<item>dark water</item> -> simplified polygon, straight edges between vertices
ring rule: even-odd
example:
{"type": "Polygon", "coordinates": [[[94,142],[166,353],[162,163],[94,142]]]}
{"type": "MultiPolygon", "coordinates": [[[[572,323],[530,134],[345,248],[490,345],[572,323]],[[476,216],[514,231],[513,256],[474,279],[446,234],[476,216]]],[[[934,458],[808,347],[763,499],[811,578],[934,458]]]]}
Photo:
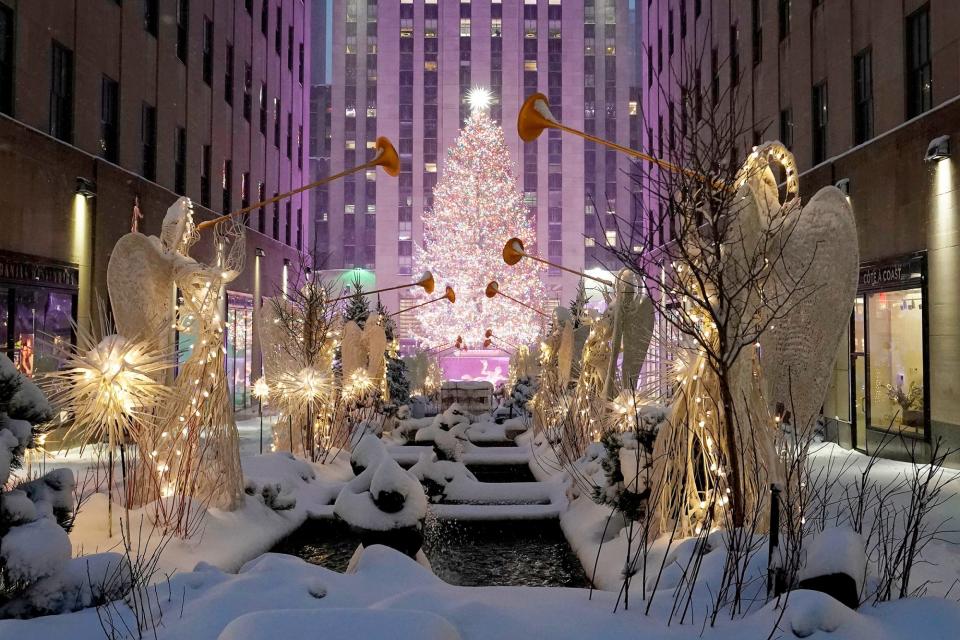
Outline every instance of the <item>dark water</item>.
{"type": "MultiPolygon", "coordinates": [[[[423,549],[437,575],[450,584],[466,586],[544,586],[587,587],[589,581],[578,560],[570,548],[557,522],[553,520],[529,521],[490,521],[472,522],[443,521],[428,518],[423,549]]],[[[290,554],[335,571],[344,571],[359,542],[343,523],[335,520],[313,520],[274,547],[273,552],[290,554]]]]}
{"type": "Polygon", "coordinates": [[[472,464],[467,467],[476,477],[478,481],[492,483],[525,482],[534,482],[536,479],[527,464],[472,464]]]}

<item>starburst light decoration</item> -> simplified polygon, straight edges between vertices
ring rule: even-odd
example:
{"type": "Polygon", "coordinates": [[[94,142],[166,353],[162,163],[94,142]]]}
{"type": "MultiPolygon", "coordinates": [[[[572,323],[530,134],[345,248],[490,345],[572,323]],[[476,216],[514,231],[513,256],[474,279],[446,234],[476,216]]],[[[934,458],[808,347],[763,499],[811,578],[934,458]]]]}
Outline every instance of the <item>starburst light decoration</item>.
{"type": "Polygon", "coordinates": [[[141,339],[131,339],[115,334],[106,335],[98,343],[89,331],[78,331],[78,346],[66,349],[66,366],[61,370],[45,374],[40,383],[49,391],[52,404],[72,416],[72,422],[64,437],[64,441],[78,440],[82,451],[88,444],[106,442],[111,449],[131,437],[135,442],[146,423],[154,418],[154,412],[170,395],[170,388],[161,382],[162,374],[174,365],[171,350],[163,347],[157,336],[141,339]]]}

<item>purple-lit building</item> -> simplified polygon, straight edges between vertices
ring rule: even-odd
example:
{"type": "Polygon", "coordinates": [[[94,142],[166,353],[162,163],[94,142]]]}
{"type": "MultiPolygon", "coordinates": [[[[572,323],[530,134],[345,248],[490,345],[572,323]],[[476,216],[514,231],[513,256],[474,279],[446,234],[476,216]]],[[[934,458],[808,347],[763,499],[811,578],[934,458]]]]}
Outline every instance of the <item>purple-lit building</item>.
{"type": "MultiPolygon", "coordinates": [[[[332,270],[356,268],[374,271],[378,288],[410,281],[414,245],[422,241],[422,213],[431,207],[432,192],[468,109],[464,97],[474,85],[491,88],[495,98],[491,116],[502,122],[517,168],[519,185],[536,220],[538,252],[574,269],[602,267],[604,242],[627,243],[630,238],[617,238],[610,210],[627,220],[634,214],[627,158],[558,132],[547,132],[534,144],[524,145],[516,134],[516,115],[525,96],[538,91],[547,95],[555,114],[568,124],[630,146],[639,143],[637,13],[634,0],[542,0],[404,1],[344,0],[314,3],[314,22],[325,20],[325,42],[315,42],[313,63],[330,54],[329,93],[314,94],[328,100],[327,138],[317,137],[318,149],[329,147],[328,156],[314,164],[332,173],[355,165],[372,156],[375,138],[386,135],[400,151],[402,169],[398,180],[373,171],[331,184],[326,195],[315,200],[317,262],[332,270]]],[[[553,300],[564,303],[575,295],[576,278],[552,269],[545,279],[553,300]]],[[[400,292],[383,297],[389,308],[406,306],[400,292]]]]}
{"type": "MultiPolygon", "coordinates": [[[[26,371],[54,368],[57,363],[39,336],[44,333],[69,339],[71,316],[84,325],[95,311],[95,295],[106,299],[106,270],[112,246],[129,229],[135,201],[144,215],[140,230],[158,235],[164,213],[180,194],[192,198],[198,220],[237,209],[309,181],[306,154],[309,103],[311,2],[302,0],[87,0],[65,3],[60,0],[0,1],[0,161],[5,186],[0,192],[0,346],[26,371]]],[[[228,290],[228,360],[238,409],[250,405],[249,383],[260,369],[253,328],[254,292],[270,295],[282,281],[284,260],[295,265],[312,242],[308,193],[251,213],[247,238],[247,268],[228,290]]]]}

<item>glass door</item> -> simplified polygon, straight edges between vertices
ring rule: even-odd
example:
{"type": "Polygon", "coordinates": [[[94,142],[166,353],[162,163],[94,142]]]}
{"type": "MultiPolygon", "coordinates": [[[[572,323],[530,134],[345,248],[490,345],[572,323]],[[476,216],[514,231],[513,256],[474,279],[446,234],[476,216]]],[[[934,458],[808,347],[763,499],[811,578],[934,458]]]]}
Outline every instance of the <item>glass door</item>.
{"type": "Polygon", "coordinates": [[[859,295],[856,299],[852,320],[851,341],[850,390],[852,431],[854,447],[860,450],[865,450],[866,444],[867,407],[869,406],[869,389],[866,384],[867,356],[865,322],[865,296],[859,295]]]}

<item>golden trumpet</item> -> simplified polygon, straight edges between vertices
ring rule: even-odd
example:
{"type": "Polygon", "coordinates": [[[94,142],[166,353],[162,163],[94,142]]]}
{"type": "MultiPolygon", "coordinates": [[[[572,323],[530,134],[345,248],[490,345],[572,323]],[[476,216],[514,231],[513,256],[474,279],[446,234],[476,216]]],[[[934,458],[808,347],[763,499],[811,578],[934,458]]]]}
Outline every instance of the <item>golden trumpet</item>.
{"type": "Polygon", "coordinates": [[[380,166],[389,176],[394,177],[398,176],[400,171],[400,162],[398,153],[390,141],[386,137],[380,136],[376,141],[377,155],[371,160],[365,163],[300,187],[290,191],[276,195],[271,198],[200,223],[196,228],[198,232],[213,226],[225,220],[254,210],[333,181],[369,168],[380,166]]]}
{"type": "Polygon", "coordinates": [[[511,352],[493,343],[490,338],[486,338],[482,345],[484,349],[489,349],[491,346],[496,349],[499,350],[508,355],[513,355],[511,352]]]}
{"type": "Polygon", "coordinates": [[[502,296],[512,301],[533,311],[543,317],[549,317],[547,314],[540,310],[511,296],[500,291],[498,283],[494,280],[489,282],[485,289],[485,295],[489,298],[493,298],[497,295],[502,296]]]}
{"type": "Polygon", "coordinates": [[[495,339],[506,344],[515,349],[517,349],[518,345],[514,343],[499,336],[494,335],[492,329],[486,329],[484,336],[487,339],[495,339]]]}
{"type": "MultiPolygon", "coordinates": [[[[363,295],[368,295],[410,287],[419,286],[423,288],[425,292],[429,294],[434,291],[435,281],[432,272],[428,271],[423,273],[419,280],[413,283],[393,286],[380,289],[363,292],[363,295]]],[[[338,302],[352,297],[352,294],[348,294],[328,301],[332,303],[338,302]]]]}
{"type": "Polygon", "coordinates": [[[443,295],[437,297],[390,314],[391,317],[402,314],[425,305],[440,301],[446,299],[451,303],[455,303],[456,297],[454,289],[448,285],[443,295]]]}
{"type": "Polygon", "coordinates": [[[726,188],[726,185],[716,183],[697,173],[656,157],[586,133],[568,126],[564,125],[555,118],[550,110],[547,97],[541,93],[534,93],[527,97],[519,110],[517,122],[517,130],[520,137],[524,142],[532,142],[547,128],[557,129],[580,137],[586,140],[611,148],[636,158],[649,162],[674,173],[682,173],[688,176],[711,182],[718,188],[726,188]]]}
{"type": "MultiPolygon", "coordinates": [[[[610,287],[614,286],[612,282],[606,280],[589,274],[571,269],[555,263],[550,262],[539,257],[526,252],[522,240],[515,237],[510,239],[505,243],[502,254],[505,264],[512,266],[518,263],[524,256],[536,261],[581,277],[595,281],[610,287]]],[[[487,297],[491,297],[489,293],[487,297]]]]}

